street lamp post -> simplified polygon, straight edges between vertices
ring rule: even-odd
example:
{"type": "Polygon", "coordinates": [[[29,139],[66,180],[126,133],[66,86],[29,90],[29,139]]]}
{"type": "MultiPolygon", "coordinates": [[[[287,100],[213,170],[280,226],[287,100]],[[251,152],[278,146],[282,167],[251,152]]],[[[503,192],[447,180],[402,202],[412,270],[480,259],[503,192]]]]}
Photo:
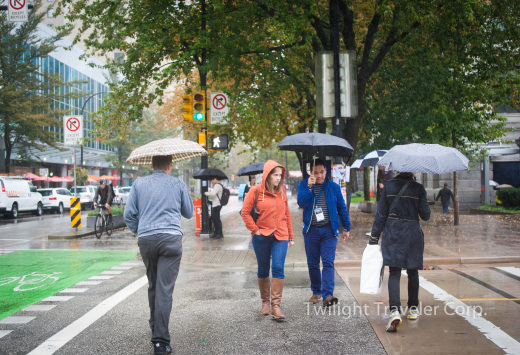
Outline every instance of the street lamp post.
{"type": "MultiPolygon", "coordinates": [[[[84,111],[87,103],[91,98],[97,95],[103,94],[106,92],[98,92],[88,97],[85,101],[82,107],[81,111],[80,116],[83,116],[84,111]]],[[[80,147],[80,159],[81,159],[80,163],[82,167],[84,166],[83,161],[83,142],[82,145],[80,147]]]]}

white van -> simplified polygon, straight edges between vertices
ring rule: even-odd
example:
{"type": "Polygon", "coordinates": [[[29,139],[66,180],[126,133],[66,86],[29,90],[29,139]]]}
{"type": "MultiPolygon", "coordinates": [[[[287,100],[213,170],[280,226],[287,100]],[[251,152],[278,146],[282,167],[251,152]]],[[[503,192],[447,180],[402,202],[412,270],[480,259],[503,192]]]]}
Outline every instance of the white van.
{"type": "Polygon", "coordinates": [[[43,210],[42,195],[38,193],[35,186],[31,182],[21,179],[16,179],[4,177],[0,177],[0,213],[11,216],[13,218],[17,218],[19,212],[32,212],[38,216],[42,216],[43,210]]]}

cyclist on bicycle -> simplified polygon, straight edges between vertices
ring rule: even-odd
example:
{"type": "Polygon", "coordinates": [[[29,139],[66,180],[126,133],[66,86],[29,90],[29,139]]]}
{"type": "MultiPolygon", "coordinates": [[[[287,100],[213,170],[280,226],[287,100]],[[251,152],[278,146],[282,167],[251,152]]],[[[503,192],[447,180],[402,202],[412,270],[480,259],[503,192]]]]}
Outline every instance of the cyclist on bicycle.
{"type": "Polygon", "coordinates": [[[99,185],[96,191],[94,198],[94,207],[97,208],[98,197],[99,199],[100,197],[99,204],[104,207],[108,210],[109,218],[112,218],[111,207],[113,199],[113,193],[111,188],[107,185],[107,181],[104,177],[99,180],[99,185]]]}

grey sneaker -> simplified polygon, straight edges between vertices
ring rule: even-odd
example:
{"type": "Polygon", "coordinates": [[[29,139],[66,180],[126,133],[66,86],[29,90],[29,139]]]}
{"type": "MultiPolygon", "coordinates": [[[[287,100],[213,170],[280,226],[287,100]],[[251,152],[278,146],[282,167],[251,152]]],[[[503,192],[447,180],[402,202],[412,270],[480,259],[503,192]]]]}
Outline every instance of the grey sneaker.
{"type": "Polygon", "coordinates": [[[407,318],[410,320],[417,320],[419,316],[419,313],[417,309],[415,308],[411,308],[408,313],[407,318]]]}
{"type": "Polygon", "coordinates": [[[402,321],[400,315],[398,311],[393,311],[391,314],[391,316],[389,322],[386,327],[386,331],[389,332],[397,332],[398,327],[401,325],[402,321]]]}

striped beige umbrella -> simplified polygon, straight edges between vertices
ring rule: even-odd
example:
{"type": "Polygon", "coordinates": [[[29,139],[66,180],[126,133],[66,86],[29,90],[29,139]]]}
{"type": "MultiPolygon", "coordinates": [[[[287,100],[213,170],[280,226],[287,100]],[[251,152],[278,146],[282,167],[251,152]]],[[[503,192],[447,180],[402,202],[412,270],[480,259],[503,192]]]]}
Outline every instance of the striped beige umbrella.
{"type": "Polygon", "coordinates": [[[207,155],[207,151],[198,144],[196,142],[178,139],[167,138],[167,139],[156,140],[133,150],[126,161],[127,162],[132,165],[151,165],[152,157],[157,156],[172,155],[172,162],[177,162],[194,158],[199,157],[203,155],[207,155]]]}

